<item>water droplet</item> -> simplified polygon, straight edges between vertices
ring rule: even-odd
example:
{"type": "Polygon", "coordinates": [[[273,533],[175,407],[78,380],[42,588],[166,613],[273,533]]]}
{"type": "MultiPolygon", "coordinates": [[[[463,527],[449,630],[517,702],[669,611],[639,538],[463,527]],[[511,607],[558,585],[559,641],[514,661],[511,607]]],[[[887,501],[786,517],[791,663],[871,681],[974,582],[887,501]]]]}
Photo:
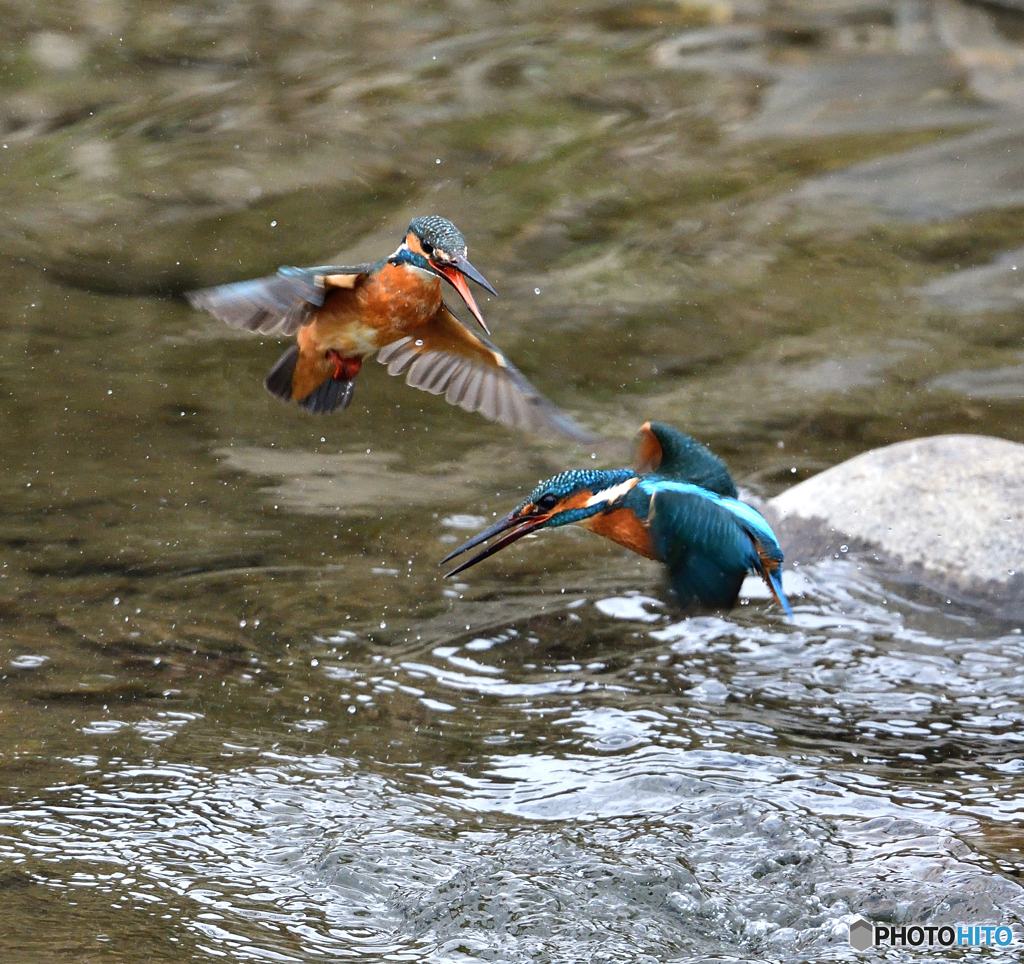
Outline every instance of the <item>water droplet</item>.
{"type": "Polygon", "coordinates": [[[422,339],[417,339],[414,344],[418,347],[422,347],[424,343],[422,339]]]}
{"type": "Polygon", "coordinates": [[[315,658],[311,660],[310,664],[313,668],[319,665],[319,660],[315,658]]]}
{"type": "Polygon", "coordinates": [[[247,624],[247,620],[243,619],[239,621],[239,627],[241,628],[245,628],[247,624]]]}
{"type": "Polygon", "coordinates": [[[795,474],[797,471],[797,469],[794,465],[790,470],[791,474],[795,474]]]}
{"type": "Polygon", "coordinates": [[[844,553],[848,552],[850,548],[846,545],[841,545],[840,547],[840,551],[844,553]]]}
{"type": "Polygon", "coordinates": [[[538,287],[537,286],[534,290],[536,295],[539,295],[541,292],[540,288],[538,287]]]}
{"type": "Polygon", "coordinates": [[[386,628],[386,621],[381,621],[380,626],[381,630],[382,629],[386,628]]]}
{"type": "Polygon", "coordinates": [[[278,222],[275,220],[273,220],[270,225],[272,227],[276,227],[278,222]]]}
{"type": "Polygon", "coordinates": [[[436,164],[439,165],[442,163],[440,158],[437,158],[436,160],[436,164]]]}

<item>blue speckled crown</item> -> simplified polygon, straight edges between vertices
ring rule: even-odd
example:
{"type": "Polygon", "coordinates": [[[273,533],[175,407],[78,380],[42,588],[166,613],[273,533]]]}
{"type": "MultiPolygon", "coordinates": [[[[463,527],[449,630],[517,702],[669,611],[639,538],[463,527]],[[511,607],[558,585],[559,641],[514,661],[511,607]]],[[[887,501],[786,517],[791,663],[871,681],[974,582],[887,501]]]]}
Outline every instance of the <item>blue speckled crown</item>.
{"type": "MultiPolygon", "coordinates": [[[[588,490],[592,493],[596,493],[634,477],[635,473],[629,469],[619,470],[572,470],[561,473],[540,483],[523,502],[516,511],[520,510],[529,504],[536,503],[546,495],[552,494],[561,500],[581,490],[588,490]]],[[[601,505],[585,509],[580,508],[566,511],[554,516],[548,525],[555,527],[572,523],[603,510],[601,505]]]]}
{"type": "Polygon", "coordinates": [[[465,238],[453,223],[442,217],[434,215],[412,219],[407,230],[413,233],[428,250],[434,248],[439,249],[454,257],[460,255],[465,255],[467,248],[465,238]]]}

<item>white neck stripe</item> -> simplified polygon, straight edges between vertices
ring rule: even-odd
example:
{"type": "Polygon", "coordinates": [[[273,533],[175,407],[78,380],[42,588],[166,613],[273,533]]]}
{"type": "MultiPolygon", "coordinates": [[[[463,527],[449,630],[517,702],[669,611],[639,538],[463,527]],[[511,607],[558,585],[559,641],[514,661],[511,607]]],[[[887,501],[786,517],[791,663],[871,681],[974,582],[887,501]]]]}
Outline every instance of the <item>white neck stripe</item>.
{"type": "Polygon", "coordinates": [[[585,503],[584,507],[588,508],[605,503],[609,504],[612,503],[630,491],[639,481],[639,477],[633,477],[619,484],[596,493],[585,503]]]}

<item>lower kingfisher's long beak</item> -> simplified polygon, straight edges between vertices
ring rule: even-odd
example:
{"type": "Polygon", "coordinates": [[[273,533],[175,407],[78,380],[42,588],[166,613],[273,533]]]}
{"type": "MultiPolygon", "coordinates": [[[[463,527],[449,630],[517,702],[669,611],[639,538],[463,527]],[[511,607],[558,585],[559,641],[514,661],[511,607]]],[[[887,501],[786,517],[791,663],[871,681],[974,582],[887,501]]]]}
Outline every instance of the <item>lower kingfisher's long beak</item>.
{"type": "Polygon", "coordinates": [[[466,281],[466,277],[480,285],[493,295],[497,296],[495,289],[488,283],[484,277],[465,257],[460,255],[450,264],[443,264],[430,262],[432,267],[454,286],[484,331],[489,335],[490,331],[474,298],[466,281]]]}
{"type": "Polygon", "coordinates": [[[504,536],[462,564],[445,574],[446,579],[472,566],[542,526],[550,518],[550,514],[543,513],[523,518],[510,514],[474,536],[447,556],[441,561],[442,565],[457,556],[479,545],[494,536],[506,532],[504,536]]]}

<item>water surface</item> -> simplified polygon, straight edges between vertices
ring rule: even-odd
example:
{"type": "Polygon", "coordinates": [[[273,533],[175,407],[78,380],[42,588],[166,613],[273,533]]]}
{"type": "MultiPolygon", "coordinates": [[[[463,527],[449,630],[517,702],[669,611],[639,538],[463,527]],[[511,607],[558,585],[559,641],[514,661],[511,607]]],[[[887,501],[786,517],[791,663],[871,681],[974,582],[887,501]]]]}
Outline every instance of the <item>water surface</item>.
{"type": "Polygon", "coordinates": [[[260,382],[284,346],[242,336],[192,311],[175,295],[192,286],[253,276],[282,264],[361,260],[394,250],[410,215],[443,212],[468,235],[472,258],[503,295],[482,303],[499,343],[539,387],[593,428],[623,443],[647,417],[687,427],[725,456],[747,490],[766,496],[869,447],[924,434],[962,430],[1022,440],[1021,306],[1012,261],[1024,243],[1018,186],[1020,23],[964,3],[611,5],[588,13],[560,4],[309,4],[268,7],[122,4],[8,8],[0,77],[1,249],[0,468],[0,768],[0,943],[6,960],[390,960],[617,961],[854,959],[845,931],[852,913],[899,923],[1008,923],[1021,931],[1022,627],[896,582],[854,553],[786,574],[797,617],[786,624],[753,581],[735,613],[680,621],[653,565],[575,530],[529,540],[446,583],[437,560],[551,472],[628,457],[515,436],[366,367],[348,412],[319,420],[266,396],[260,382]]]}

